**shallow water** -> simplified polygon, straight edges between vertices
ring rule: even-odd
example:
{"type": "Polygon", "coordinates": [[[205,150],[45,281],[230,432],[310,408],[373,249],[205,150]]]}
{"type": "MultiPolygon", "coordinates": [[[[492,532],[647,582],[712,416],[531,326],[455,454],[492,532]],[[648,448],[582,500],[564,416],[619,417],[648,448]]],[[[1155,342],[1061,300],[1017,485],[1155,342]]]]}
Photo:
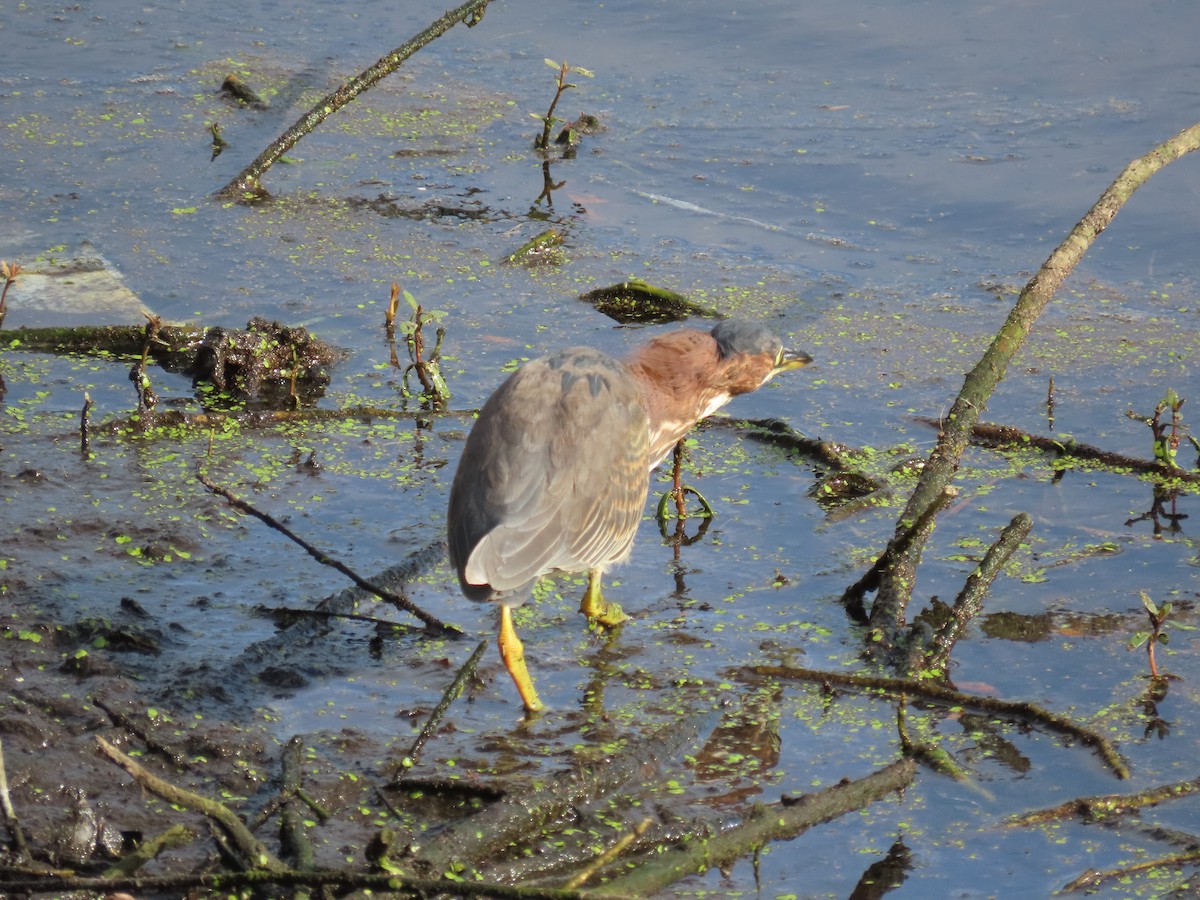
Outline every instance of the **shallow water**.
{"type": "MultiPolygon", "coordinates": [[[[580,292],[638,275],[731,313],[768,318],[817,363],[731,405],[735,415],[780,417],[809,435],[916,456],[933,446],[934,431],[912,419],[944,412],[1023,283],[1126,163],[1195,119],[1199,10],[1187,3],[842,4],[813,10],[780,0],[733,11],[722,5],[615,2],[581,8],[498,1],[476,29],[456,28],[297,147],[265,179],[276,200],[256,207],[225,206],[211,195],[319,97],[430,22],[442,10],[368,2],[340,11],[257,2],[229,14],[189,3],[144,4],[126,14],[80,7],[15,9],[2,17],[0,259],[72,255],[88,240],[164,318],[237,326],[256,314],[304,325],[348,351],[321,406],[404,405],[379,325],[392,280],[447,317],[455,409],[476,409],[513,362],[571,342],[619,353],[642,338],[576,300],[580,292]],[[553,167],[553,207],[536,203],[544,177],[529,143],[554,86],[546,56],[595,71],[562,101],[563,114],[596,113],[607,127],[553,167]],[[500,261],[552,221],[567,234],[563,266],[524,269],[500,261]],[[269,96],[267,112],[234,107],[216,94],[230,70],[269,96]],[[209,123],[219,121],[230,147],[210,163],[209,123]]],[[[123,596],[141,604],[166,651],[154,660],[120,660],[144,680],[147,701],[244,720],[266,708],[276,735],[349,729],[403,746],[418,726],[398,712],[429,709],[472,647],[401,638],[370,655],[371,626],[347,623],[312,654],[294,657],[305,686],[227,685],[221,702],[189,690],[277,632],[253,606],[311,606],[346,583],[257,522],[235,515],[194,480],[194,458],[207,457],[210,475],[369,576],[437,539],[467,417],[440,418],[424,433],[406,419],[147,440],[97,436],[92,461],[80,460],[75,429],[84,389],[93,397],[95,422],[129,413],[127,366],[8,352],[2,357],[0,555],[15,615],[119,618],[123,596]],[[154,543],[155,561],[129,554],[154,543]]],[[[550,715],[511,741],[525,764],[555,769],[571,746],[591,740],[578,712],[584,692],[601,681],[611,719],[631,731],[670,718],[669,690],[680,675],[749,696],[739,666],[783,660],[832,669],[856,664],[861,638],[837,602],[890,534],[898,505],[833,522],[809,498],[814,466],[720,428],[700,431],[688,474],[721,512],[702,542],[683,549],[681,578],[649,520],[611,590],[637,619],[606,647],[582,630],[573,585],[559,584],[519,622],[550,715]]],[[[1072,471],[1056,482],[1044,461],[1019,474],[992,454],[974,450],[964,465],[961,502],[943,518],[923,567],[917,596],[951,598],[997,531],[1021,510],[1035,517],[1030,543],[991,592],[986,611],[1031,617],[1041,639],[1014,641],[979,628],[956,649],[953,678],[975,690],[1043,703],[1109,733],[1133,762],[1133,789],[1194,776],[1193,644],[1196,550],[1188,532],[1155,536],[1149,522],[1125,524],[1151,506],[1150,486],[1125,476],[1072,471]],[[1178,605],[1166,668],[1184,678],[1159,707],[1170,734],[1143,739],[1144,654],[1124,650],[1143,620],[1138,590],[1178,605]]],[[[761,895],[844,895],[899,835],[915,859],[901,894],[973,896],[1044,895],[1082,872],[1169,851],[1141,834],[1076,825],[1043,831],[994,829],[1006,815],[1075,796],[1123,790],[1085,748],[1007,723],[995,728],[1027,763],[1016,764],[954,718],[928,717],[983,790],[923,773],[913,791],[763,854],[761,895]]],[[[1123,413],[1148,413],[1169,388],[1195,395],[1197,161],[1184,158],[1143,187],[1091,250],[993,401],[986,417],[1147,457],[1148,431],[1123,413]],[[1054,422],[1044,407],[1049,377],[1055,380],[1054,422]]],[[[778,759],[746,780],[762,800],[867,773],[897,756],[891,704],[847,695],[823,711],[817,690],[789,686],[782,693],[778,759]]],[[[428,753],[431,772],[514,729],[519,707],[490,650],[483,679],[428,753]]],[[[490,632],[491,611],[462,601],[443,565],[414,587],[413,600],[475,636],[490,632]]],[[[756,875],[748,862],[684,884],[691,892],[753,893],[756,875]]],[[[186,378],[155,374],[163,399],[199,409],[186,378]]],[[[1154,814],[1188,828],[1190,800],[1154,814]]]]}

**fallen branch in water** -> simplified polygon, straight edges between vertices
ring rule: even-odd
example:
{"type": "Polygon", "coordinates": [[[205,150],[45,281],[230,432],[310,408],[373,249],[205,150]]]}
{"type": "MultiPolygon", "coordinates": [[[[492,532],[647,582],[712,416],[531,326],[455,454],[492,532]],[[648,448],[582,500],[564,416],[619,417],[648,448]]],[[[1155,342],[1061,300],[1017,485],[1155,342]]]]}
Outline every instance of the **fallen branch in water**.
{"type": "MultiPolygon", "coordinates": [[[[1069,438],[1056,438],[1032,434],[1014,426],[994,423],[978,423],[972,429],[970,439],[972,444],[997,449],[1015,449],[1032,448],[1063,459],[1094,463],[1116,472],[1125,471],[1186,484],[1200,484],[1200,472],[1171,466],[1159,460],[1142,459],[1107,450],[1069,438]]],[[[917,421],[940,428],[945,427],[945,420],[927,417],[917,417],[917,421]]]]}
{"type": "Polygon", "coordinates": [[[301,538],[280,522],[209,479],[198,466],[196,474],[199,481],[212,492],[222,497],[237,509],[255,517],[294,542],[320,563],[330,566],[349,578],[359,588],[375,595],[411,614],[423,622],[429,632],[441,635],[462,635],[461,630],[445,623],[420,608],[406,596],[375,586],[338,560],[321,551],[301,538]]]}
{"type": "Polygon", "coordinates": [[[825,790],[768,806],[759,804],[739,825],[703,840],[689,840],[675,844],[656,857],[642,860],[627,873],[589,891],[589,897],[606,898],[622,895],[649,896],[680,879],[711,868],[724,867],[764,846],[767,842],[792,839],[809,828],[848,813],[862,811],[866,806],[911,785],[917,767],[912,760],[904,758],[862,779],[843,782],[825,790]]]}
{"type": "Polygon", "coordinates": [[[478,662],[489,643],[486,639],[479,643],[473,653],[460,669],[451,683],[444,692],[441,699],[429,716],[421,731],[398,766],[396,777],[410,769],[418,762],[424,745],[438,728],[452,703],[461,696],[467,681],[476,674],[478,662]]]}
{"type": "Polygon", "coordinates": [[[929,532],[912,541],[909,534],[913,524],[938,501],[955,476],[961,456],[993,392],[1059,287],[1134,192],[1161,168],[1200,147],[1200,122],[1188,128],[1141,157],[1131,162],[1072,230],[1023,289],[1003,326],[971,372],[967,375],[917,485],[896,524],[896,532],[883,554],[884,564],[870,618],[875,645],[885,651],[901,641],[907,629],[907,608],[914,592],[917,570],[929,532]]]}
{"type": "MultiPolygon", "coordinates": [[[[1128,866],[1107,870],[1090,870],[1061,889],[1061,893],[1070,893],[1080,891],[1094,892],[1103,883],[1113,881],[1127,882],[1133,875],[1169,868],[1179,868],[1200,863],[1200,850],[1193,849],[1183,853],[1146,860],[1128,866]]],[[[1168,895],[1182,895],[1182,892],[1169,892],[1168,895]]],[[[1156,880],[1156,887],[1162,887],[1161,882],[1156,880]]]]}
{"type": "Polygon", "coordinates": [[[139,785],[170,803],[179,805],[200,813],[217,824],[234,841],[248,868],[261,869],[271,872],[283,872],[288,868],[276,857],[253,835],[239,817],[222,804],[172,784],[153,774],[101,737],[97,736],[98,746],[103,754],[126,771],[139,785]]]}
{"type": "Polygon", "coordinates": [[[260,183],[267,170],[303,137],[312,131],[328,117],[400,67],[409,57],[460,22],[472,27],[481,20],[490,0],[469,0],[461,6],[445,13],[427,28],[325,97],[273,142],[231,181],[217,193],[218,198],[241,199],[247,196],[256,197],[266,194],[260,183]]]}
{"type": "Polygon", "coordinates": [[[1029,515],[1023,512],[1017,514],[989,548],[975,570],[968,577],[961,591],[950,608],[946,619],[927,642],[913,641],[909,649],[910,657],[904,669],[908,671],[945,672],[950,664],[950,655],[957,640],[964,634],[970,623],[982,611],[983,601],[992,584],[1012,555],[1032,530],[1033,522],[1029,515]]]}
{"type": "Polygon", "coordinates": [[[1114,794],[1074,798],[1058,805],[1010,817],[1004,824],[1010,827],[1021,827],[1034,826],[1071,819],[1100,823],[1116,816],[1130,814],[1166,801],[1187,798],[1200,793],[1200,777],[1189,780],[1150,788],[1131,794],[1114,794]]]}
{"type": "Polygon", "coordinates": [[[1129,778],[1129,768],[1120,754],[1107,738],[1064,717],[1031,703],[969,694],[922,679],[891,678],[811,669],[782,665],[757,665],[743,669],[748,673],[759,676],[811,682],[826,686],[847,688],[893,696],[918,697],[941,704],[976,709],[991,713],[1034,722],[1072,737],[1093,748],[1119,779],[1129,778]]]}

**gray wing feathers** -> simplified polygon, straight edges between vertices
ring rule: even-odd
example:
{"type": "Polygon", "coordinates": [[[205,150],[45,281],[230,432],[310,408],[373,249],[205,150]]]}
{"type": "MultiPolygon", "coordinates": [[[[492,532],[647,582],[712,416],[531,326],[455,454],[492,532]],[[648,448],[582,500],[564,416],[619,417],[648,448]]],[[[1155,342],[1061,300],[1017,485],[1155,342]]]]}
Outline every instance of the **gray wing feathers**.
{"type": "Polygon", "coordinates": [[[508,379],[486,403],[466,446],[450,496],[450,555],[470,596],[482,597],[525,590],[540,576],[554,570],[583,571],[624,559],[631,545],[648,489],[648,420],[635,379],[623,365],[590,348],[575,348],[531,362],[508,379]],[[491,585],[473,591],[467,585],[491,585]]]}

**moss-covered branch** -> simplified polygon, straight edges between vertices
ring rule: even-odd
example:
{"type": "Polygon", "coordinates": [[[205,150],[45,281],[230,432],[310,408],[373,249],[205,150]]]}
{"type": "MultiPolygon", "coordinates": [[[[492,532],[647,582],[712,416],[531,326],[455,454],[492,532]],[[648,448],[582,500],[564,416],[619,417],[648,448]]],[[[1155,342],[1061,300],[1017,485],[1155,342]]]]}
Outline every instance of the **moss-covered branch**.
{"type": "Polygon", "coordinates": [[[444,14],[427,28],[325,97],[274,141],[230,182],[218,192],[218,196],[234,199],[262,192],[261,179],[271,165],[286,153],[303,137],[312,131],[328,117],[401,66],[408,58],[458,23],[463,21],[471,28],[482,18],[490,0],[469,0],[461,6],[444,14]]]}
{"type": "Polygon", "coordinates": [[[641,859],[630,866],[629,872],[589,892],[588,897],[607,898],[620,895],[649,896],[683,878],[714,867],[724,867],[753,852],[772,841],[791,839],[813,826],[859,810],[910,785],[917,769],[914,762],[905,758],[861,779],[843,782],[829,789],[775,805],[759,805],[737,826],[706,839],[681,842],[655,858],[641,859]]]}
{"type": "Polygon", "coordinates": [[[246,860],[249,867],[274,872],[284,871],[287,867],[259,841],[253,835],[239,817],[222,804],[172,784],[153,774],[101,737],[97,737],[98,746],[103,754],[130,774],[142,787],[171,803],[186,807],[200,813],[218,825],[233,841],[246,860]]]}
{"type": "Polygon", "coordinates": [[[1108,226],[1131,195],[1161,168],[1200,147],[1200,122],[1130,163],[1050,256],[1023,290],[1007,319],[978,363],[968,374],[915,489],[897,523],[895,537],[886,552],[887,562],[871,612],[871,623],[884,634],[894,639],[903,630],[926,535],[915,541],[908,539],[911,526],[934,504],[951,483],[974,428],[999,382],[1050,300],[1096,239],[1108,226]]]}

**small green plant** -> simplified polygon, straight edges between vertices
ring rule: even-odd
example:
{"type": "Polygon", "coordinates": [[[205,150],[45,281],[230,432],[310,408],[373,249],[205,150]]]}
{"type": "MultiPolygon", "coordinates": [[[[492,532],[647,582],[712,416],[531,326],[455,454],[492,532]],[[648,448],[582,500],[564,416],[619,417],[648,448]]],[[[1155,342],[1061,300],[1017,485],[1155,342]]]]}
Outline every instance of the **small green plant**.
{"type": "Polygon", "coordinates": [[[210,124],[211,144],[211,154],[210,161],[214,160],[229,146],[227,141],[223,137],[220,124],[214,121],[210,124]]]}
{"type": "Polygon", "coordinates": [[[158,341],[158,333],[162,324],[161,319],[157,316],[147,315],[147,324],[145,328],[145,339],[142,356],[131,369],[129,375],[129,380],[134,384],[138,399],[138,414],[150,413],[158,402],[158,398],[152,387],[150,379],[147,373],[147,367],[150,357],[151,344],[158,341]]]}
{"type": "Polygon", "coordinates": [[[582,67],[569,65],[565,62],[561,64],[549,59],[545,59],[546,64],[557,71],[556,82],[556,92],[545,114],[529,113],[532,117],[542,122],[543,128],[542,132],[535,140],[535,148],[542,151],[548,150],[550,143],[550,136],[555,124],[566,121],[553,115],[559,101],[566,90],[577,87],[574,83],[566,82],[567,75],[571,73],[589,78],[594,78],[594,73],[582,67]]]}
{"type": "MultiPolygon", "coordinates": [[[[409,372],[415,372],[422,387],[421,398],[438,408],[445,408],[450,397],[450,392],[440,368],[440,352],[445,335],[445,327],[437,324],[436,341],[431,352],[426,356],[425,327],[438,323],[446,316],[445,311],[426,311],[408,291],[401,291],[400,286],[393,282],[390,301],[385,316],[385,322],[390,340],[395,329],[405,336],[410,362],[404,369],[402,377],[406,392],[409,372]],[[401,295],[412,310],[410,318],[395,325],[395,319],[401,295]]],[[[393,346],[393,364],[398,365],[393,346]]]]}
{"type": "Polygon", "coordinates": [[[1142,590],[1140,597],[1149,617],[1150,630],[1136,632],[1128,641],[1128,650],[1134,650],[1146,643],[1151,677],[1157,679],[1162,677],[1156,664],[1155,649],[1157,644],[1167,645],[1169,637],[1165,630],[1166,621],[1172,609],[1171,602],[1164,603],[1161,607],[1157,606],[1146,592],[1142,590]]]}
{"type": "Polygon", "coordinates": [[[1170,468],[1180,468],[1176,460],[1177,450],[1185,436],[1199,452],[1200,444],[1188,431],[1187,427],[1183,422],[1180,412],[1185,400],[1177,395],[1173,389],[1168,389],[1166,396],[1156,405],[1153,416],[1149,418],[1139,415],[1130,410],[1125,414],[1130,418],[1141,421],[1152,429],[1154,458],[1170,468]],[[1169,423],[1162,421],[1163,414],[1169,410],[1171,414],[1169,423]]]}

